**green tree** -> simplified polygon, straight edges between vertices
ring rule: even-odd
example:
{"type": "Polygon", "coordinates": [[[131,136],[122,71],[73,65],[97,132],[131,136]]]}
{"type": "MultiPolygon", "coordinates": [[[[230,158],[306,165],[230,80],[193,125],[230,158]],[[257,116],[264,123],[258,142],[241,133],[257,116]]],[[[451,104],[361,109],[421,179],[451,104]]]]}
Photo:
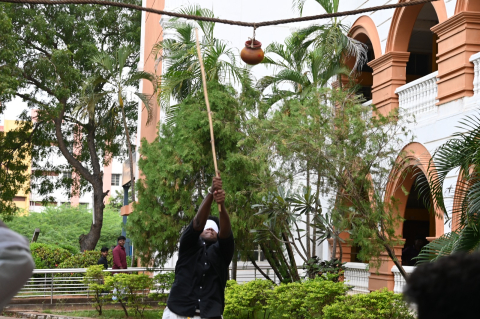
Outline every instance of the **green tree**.
{"type": "MultiPolygon", "coordinates": [[[[214,82],[226,84],[240,83],[249,74],[237,64],[234,49],[228,47],[226,42],[214,37],[215,23],[202,21],[186,21],[173,18],[165,28],[173,35],[156,44],[153,51],[158,59],[164,62],[165,71],[162,77],[160,95],[161,106],[166,110],[167,121],[171,120],[174,115],[178,105],[169,105],[172,99],[179,103],[188,97],[201,90],[202,86],[201,74],[196,47],[195,27],[199,29],[203,35],[200,43],[206,75],[207,82],[214,82]]],[[[207,17],[214,17],[214,13],[197,5],[193,5],[179,10],[179,13],[207,17]]]]}
{"type": "MultiPolygon", "coordinates": [[[[55,200],[49,196],[55,189],[63,188],[69,196],[92,190],[94,195],[94,220],[87,234],[80,234],[81,250],[92,250],[100,239],[103,222],[104,199],[108,192],[103,192],[103,178],[102,165],[108,164],[112,156],[121,156],[127,151],[119,138],[124,133],[115,124],[115,117],[110,113],[112,101],[107,95],[97,103],[95,115],[84,120],[76,111],[80,105],[87,103],[85,89],[88,79],[97,73],[97,69],[91,58],[100,52],[112,54],[115,49],[124,46],[138,47],[140,40],[140,13],[108,6],[72,5],[53,6],[49,5],[0,4],[0,31],[2,43],[12,43],[16,45],[0,48],[0,80],[1,85],[0,98],[2,105],[15,97],[22,98],[35,113],[35,125],[38,129],[30,130],[32,116],[25,111],[21,117],[25,124],[21,128],[33,145],[32,152],[32,186],[44,199],[45,203],[55,200]],[[51,160],[58,157],[66,159],[60,162],[51,160]],[[73,172],[72,178],[63,172],[73,172]],[[73,185],[74,193],[70,193],[73,185]]],[[[130,133],[135,134],[138,103],[130,103],[125,107],[130,133]]],[[[94,94],[101,93],[105,88],[100,84],[92,88],[94,94]]],[[[135,67],[137,62],[132,55],[125,66],[135,67]]],[[[137,0],[128,2],[138,4],[137,0]]]]}
{"type": "MultiPolygon", "coordinates": [[[[136,213],[129,217],[129,232],[136,246],[136,250],[147,262],[154,257],[156,265],[161,265],[176,252],[181,231],[194,217],[210,185],[215,172],[212,160],[208,119],[202,91],[196,93],[180,102],[174,125],[162,124],[160,136],[151,144],[144,141],[141,146],[139,167],[146,176],[137,185],[140,201],[134,206],[136,213]]],[[[225,203],[230,215],[233,232],[237,239],[236,248],[245,255],[254,248],[250,231],[260,222],[252,217],[254,212],[250,205],[260,200],[268,187],[269,173],[268,163],[259,157],[253,157],[251,153],[257,143],[253,136],[248,134],[247,107],[242,101],[251,101],[238,95],[232,87],[210,82],[208,87],[214,127],[218,167],[220,171],[227,196],[225,203]]]]}
{"type": "MultiPolygon", "coordinates": [[[[40,228],[40,234],[37,240],[38,243],[52,244],[64,247],[75,247],[78,253],[80,249],[79,236],[88,230],[92,219],[92,211],[82,206],[77,207],[61,206],[59,207],[49,206],[41,213],[33,213],[23,216],[18,216],[11,221],[6,223],[8,227],[26,237],[31,238],[33,233],[36,228],[40,228]]],[[[122,220],[117,211],[108,206],[104,211],[104,221],[102,233],[97,244],[97,248],[106,247],[110,247],[116,244],[117,237],[121,235],[121,226],[122,220]]]]}
{"type": "MultiPolygon", "coordinates": [[[[103,95],[109,95],[113,96],[113,102],[110,110],[112,121],[119,123],[121,121],[125,135],[126,145],[128,154],[130,167],[131,189],[135,189],[134,166],[131,139],[126,114],[126,101],[129,99],[128,94],[128,89],[136,86],[140,80],[145,80],[151,83],[154,90],[152,95],[148,95],[140,92],[134,92],[135,95],[140,98],[147,111],[147,118],[146,125],[150,124],[152,117],[154,104],[152,99],[156,92],[158,86],[157,81],[157,77],[153,74],[142,71],[137,71],[128,64],[129,60],[134,60],[138,59],[138,54],[134,54],[134,50],[130,47],[120,47],[111,55],[107,52],[103,51],[94,56],[92,60],[98,68],[98,73],[90,81],[89,85],[94,86],[101,84],[103,85],[103,92],[89,95],[89,103],[80,106],[88,117],[95,117],[95,107],[103,95]],[[119,119],[114,118],[119,114],[119,119]]],[[[131,192],[132,202],[135,202],[135,192],[131,192]]]]}
{"type": "MultiPolygon", "coordinates": [[[[349,60],[354,62],[351,70],[354,72],[368,61],[366,45],[348,36],[350,30],[350,26],[342,24],[338,17],[331,18],[330,23],[316,24],[311,25],[298,31],[298,34],[305,39],[304,45],[314,47],[321,60],[326,62],[326,69],[334,69],[346,66],[349,60]]],[[[338,13],[340,0],[315,0],[323,9],[328,14],[338,13]]],[[[293,0],[293,6],[297,8],[302,15],[304,4],[308,0],[293,0]]],[[[339,75],[338,80],[339,85],[342,86],[342,82],[339,75]]],[[[326,73],[332,73],[330,70],[326,73]]]]}
{"type": "MultiPolygon", "coordinates": [[[[288,100],[258,127],[260,131],[265,132],[259,152],[270,153],[275,160],[269,159],[269,162],[276,162],[277,174],[291,176],[291,181],[305,185],[305,175],[299,176],[298,172],[305,173],[301,161],[308,162],[307,172],[313,177],[312,193],[308,190],[305,194],[282,196],[284,202],[274,195],[260,203],[264,213],[269,217],[260,231],[271,235],[256,239],[265,242],[274,239],[284,244],[294,243],[295,238],[304,238],[304,244],[327,239],[325,233],[334,226],[334,230],[347,230],[351,239],[350,243],[361,247],[360,258],[364,260],[377,261],[380,253],[386,251],[399,268],[403,270],[393,254],[393,246],[399,242],[394,232],[401,219],[395,211],[396,202],[394,198],[384,199],[384,192],[391,170],[396,168],[396,159],[410,134],[406,127],[406,120],[399,114],[395,113],[385,116],[378,114],[369,106],[361,105],[361,97],[356,97],[350,91],[335,89],[321,89],[312,92],[309,97],[301,101],[294,99],[288,100]],[[294,223],[302,222],[314,228],[313,234],[306,233],[305,228],[297,227],[294,223]],[[305,215],[309,212],[313,212],[313,222],[309,222],[305,215]],[[280,224],[285,237],[277,236],[280,224]],[[320,197],[329,199],[322,207],[320,197]],[[319,234],[315,241],[312,239],[315,233],[319,234]],[[269,151],[273,148],[277,152],[273,154],[269,151]]],[[[310,257],[305,248],[304,261],[310,257]]],[[[290,252],[287,247],[281,251],[290,252]]],[[[281,258],[288,261],[288,255],[281,258]]]]}
{"type": "Polygon", "coordinates": [[[480,162],[478,154],[480,131],[480,118],[476,116],[467,116],[460,123],[461,132],[454,133],[452,138],[438,148],[433,155],[428,167],[428,176],[419,176],[419,181],[417,185],[421,194],[426,194],[427,207],[432,211],[440,211],[448,222],[453,215],[458,216],[458,224],[452,225],[456,230],[446,234],[426,245],[418,256],[418,263],[433,261],[456,252],[472,252],[480,249],[480,217],[479,213],[480,193],[480,162]],[[451,210],[447,209],[444,196],[445,178],[453,171],[459,171],[461,177],[458,182],[454,193],[459,200],[458,205],[453,206],[451,210]]]}

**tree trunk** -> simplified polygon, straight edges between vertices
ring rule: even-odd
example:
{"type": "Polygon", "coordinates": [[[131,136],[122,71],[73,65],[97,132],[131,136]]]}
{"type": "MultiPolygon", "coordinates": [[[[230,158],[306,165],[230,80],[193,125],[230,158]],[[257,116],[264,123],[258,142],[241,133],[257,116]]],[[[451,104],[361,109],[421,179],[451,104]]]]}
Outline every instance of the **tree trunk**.
{"type": "Polygon", "coordinates": [[[235,254],[232,261],[231,278],[229,279],[234,280],[238,279],[237,278],[237,266],[238,262],[236,254],[238,253],[235,250],[235,254]]]}
{"type": "MultiPolygon", "coordinates": [[[[58,118],[54,118],[55,130],[55,134],[57,139],[58,147],[63,155],[70,165],[76,169],[76,171],[92,185],[94,194],[94,217],[95,223],[92,223],[89,233],[87,235],[83,234],[79,236],[79,242],[81,251],[90,250],[94,250],[100,237],[103,223],[103,211],[104,207],[103,199],[108,193],[108,191],[104,193],[103,190],[103,173],[100,167],[100,161],[96,152],[95,137],[95,133],[96,127],[93,119],[90,119],[88,125],[82,127],[87,130],[87,145],[91,159],[91,163],[93,170],[93,174],[78,161],[66,145],[63,137],[63,133],[61,129],[64,113],[64,109],[59,112],[58,118]]],[[[66,105],[66,101],[61,101],[61,104],[66,105]]]]}
{"type": "Polygon", "coordinates": [[[124,126],[129,157],[130,165],[130,171],[132,195],[132,202],[135,202],[135,182],[133,166],[133,160],[132,149],[129,132],[126,120],[125,111],[123,105],[123,100],[119,92],[119,99],[120,107],[122,114],[122,118],[124,126]]]}
{"type": "Polygon", "coordinates": [[[337,240],[335,236],[333,239],[332,250],[331,259],[332,261],[336,259],[336,252],[337,240]]]}
{"type": "MultiPolygon", "coordinates": [[[[308,260],[312,257],[311,250],[310,223],[310,213],[307,209],[306,218],[306,244],[307,256],[307,260],[308,260]]],[[[309,164],[307,160],[307,191],[311,193],[310,186],[310,175],[309,164]]]]}
{"type": "Polygon", "coordinates": [[[250,253],[248,256],[249,259],[257,270],[268,280],[274,283],[275,285],[275,283],[261,268],[257,265],[255,260],[252,257],[250,253]]]}

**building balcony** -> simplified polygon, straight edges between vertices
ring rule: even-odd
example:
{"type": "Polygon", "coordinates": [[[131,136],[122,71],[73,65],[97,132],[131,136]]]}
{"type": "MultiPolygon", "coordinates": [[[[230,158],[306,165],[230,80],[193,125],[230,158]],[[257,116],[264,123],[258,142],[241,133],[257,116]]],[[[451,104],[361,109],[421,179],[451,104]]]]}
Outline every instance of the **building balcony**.
{"type": "Polygon", "coordinates": [[[395,92],[399,97],[399,109],[404,112],[405,115],[414,115],[417,120],[421,120],[422,118],[429,117],[435,114],[437,110],[437,102],[438,104],[437,96],[438,92],[437,81],[438,72],[434,72],[398,88],[395,92]]]}
{"type": "Polygon", "coordinates": [[[470,60],[474,65],[474,96],[479,97],[480,95],[480,52],[471,56],[470,60]]]}

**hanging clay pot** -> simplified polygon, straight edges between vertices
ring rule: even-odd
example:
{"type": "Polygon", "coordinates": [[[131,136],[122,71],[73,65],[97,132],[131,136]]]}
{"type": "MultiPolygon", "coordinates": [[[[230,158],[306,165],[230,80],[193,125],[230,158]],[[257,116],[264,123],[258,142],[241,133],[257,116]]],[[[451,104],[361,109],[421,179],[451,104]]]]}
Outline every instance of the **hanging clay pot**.
{"type": "Polygon", "coordinates": [[[241,54],[241,59],[246,63],[250,65],[254,65],[258,64],[263,61],[264,57],[264,53],[262,49],[261,48],[261,42],[257,41],[258,40],[253,40],[253,46],[252,44],[252,40],[249,40],[245,42],[245,47],[242,49],[241,54]]]}

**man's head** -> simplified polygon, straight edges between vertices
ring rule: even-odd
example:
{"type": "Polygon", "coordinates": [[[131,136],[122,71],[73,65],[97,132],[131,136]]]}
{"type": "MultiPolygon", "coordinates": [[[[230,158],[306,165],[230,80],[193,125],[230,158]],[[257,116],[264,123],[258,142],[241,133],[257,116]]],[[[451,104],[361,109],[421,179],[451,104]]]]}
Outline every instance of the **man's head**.
{"type": "Polygon", "coordinates": [[[101,254],[103,257],[107,257],[109,249],[106,247],[102,247],[101,250],[101,254]]]}
{"type": "Polygon", "coordinates": [[[213,216],[209,216],[206,223],[203,231],[200,235],[201,239],[208,243],[214,243],[216,242],[218,238],[219,226],[219,221],[217,217],[213,216]]]}
{"type": "Polygon", "coordinates": [[[407,285],[404,292],[405,297],[410,301],[416,304],[418,308],[418,319],[474,318],[478,318],[478,310],[474,307],[480,294],[480,273],[478,270],[480,263],[480,253],[474,253],[472,254],[456,254],[444,257],[435,262],[423,264],[417,267],[413,273],[409,276],[407,285]]]}
{"type": "Polygon", "coordinates": [[[124,236],[119,236],[117,240],[118,245],[121,245],[119,246],[124,247],[126,239],[124,236]]]}

